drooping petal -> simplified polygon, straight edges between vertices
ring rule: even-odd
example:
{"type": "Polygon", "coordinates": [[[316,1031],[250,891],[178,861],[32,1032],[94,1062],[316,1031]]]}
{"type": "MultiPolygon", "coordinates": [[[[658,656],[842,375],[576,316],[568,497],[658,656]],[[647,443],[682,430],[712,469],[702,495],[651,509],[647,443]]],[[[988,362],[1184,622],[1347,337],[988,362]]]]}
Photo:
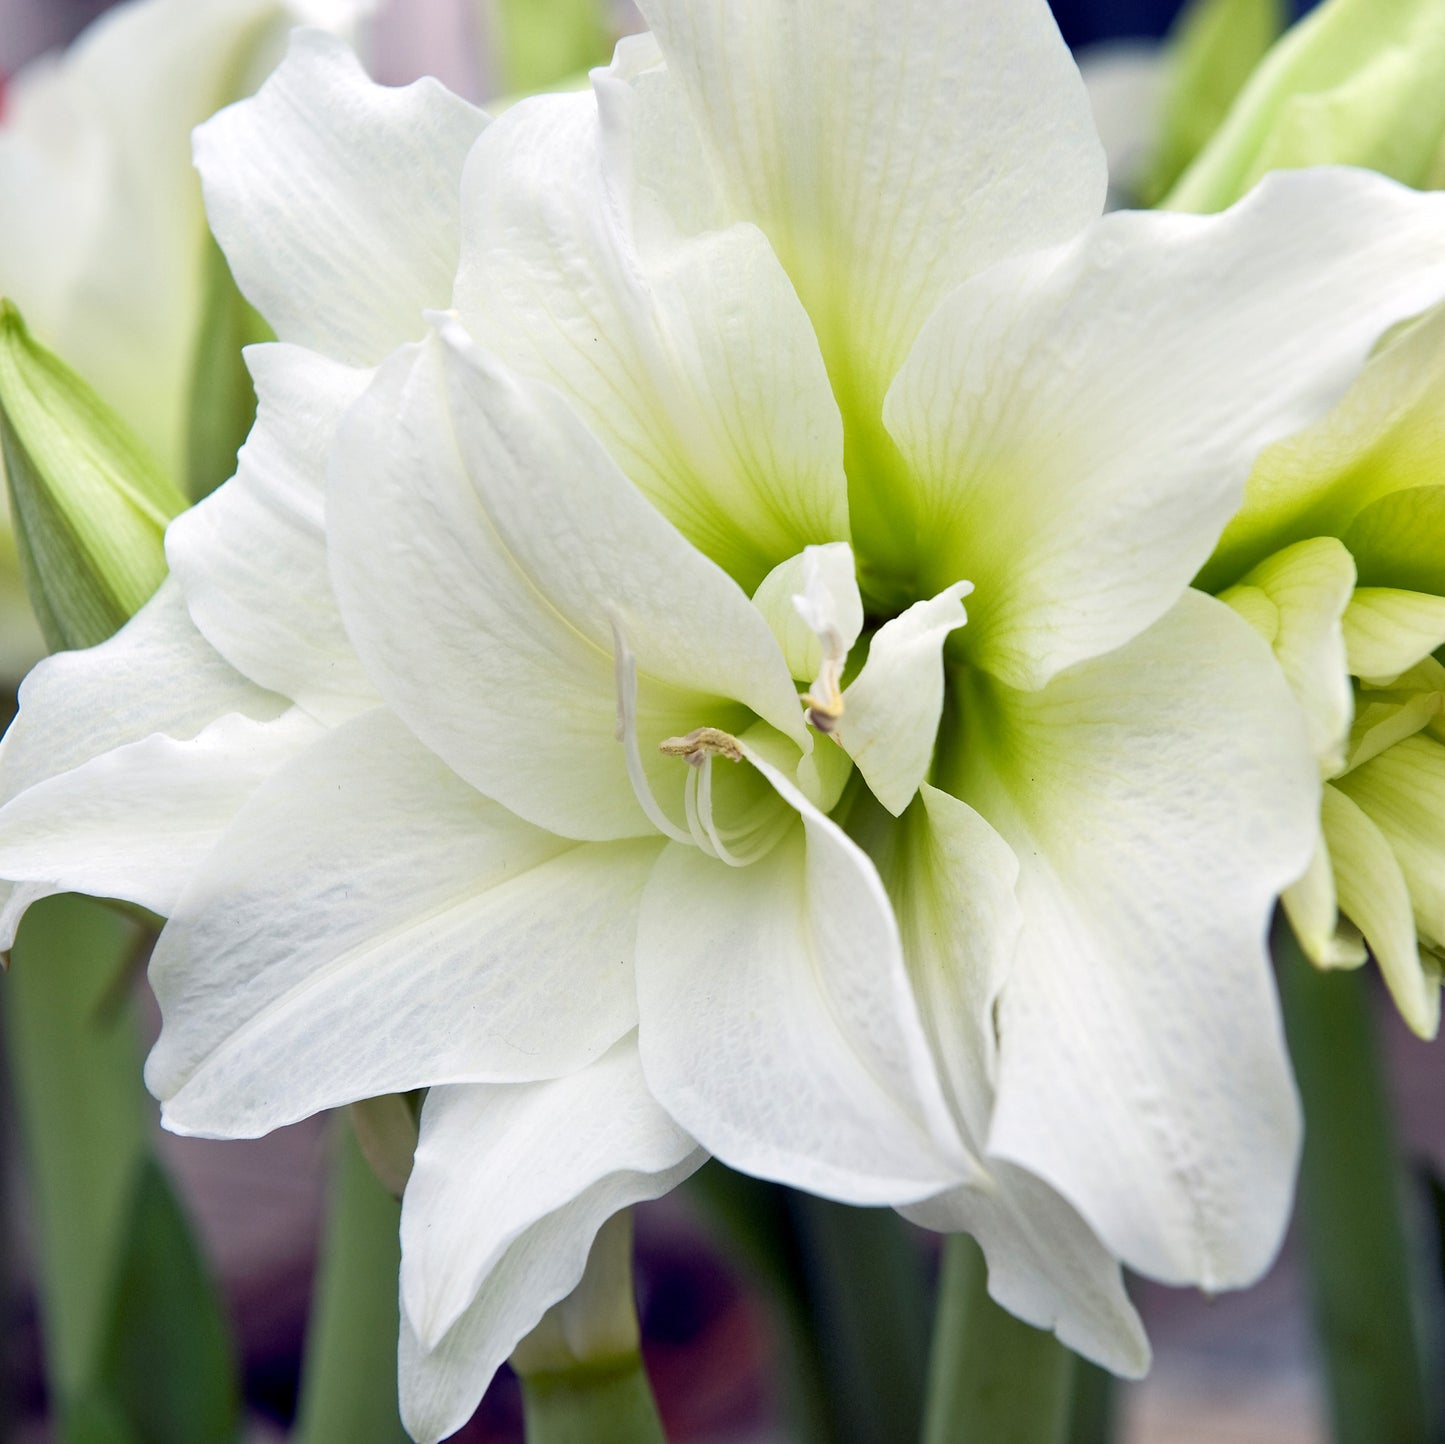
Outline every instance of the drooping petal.
{"type": "Polygon", "coordinates": [[[841,424],[815,337],[787,277],[758,229],[741,224],[640,249],[618,201],[610,195],[598,151],[599,119],[592,94],[541,96],[514,106],[491,127],[468,161],[464,186],[464,244],[454,303],[471,333],[509,365],[561,389],[620,467],[686,537],[751,591],[774,565],[807,545],[848,535],[841,424]]]}
{"type": "Polygon", "coordinates": [[[1318,782],[1299,714],[1271,654],[1249,627],[1222,604],[1189,591],[1161,622],[1117,652],[1063,673],[1040,693],[1014,692],[974,674],[965,704],[971,724],[948,789],[975,807],[1008,841],[1021,862],[1018,892],[1024,926],[998,1012],[1001,1046],[998,1100],[986,1149],[1044,1178],[1074,1206],[1114,1255],[1151,1276],[1217,1289],[1256,1277],[1274,1254],[1287,1217],[1301,1127],[1264,940],[1275,898],[1308,864],[1318,828],[1318,782]]]}
{"type": "Polygon", "coordinates": [[[642,1063],[654,1095],[704,1146],[735,1168],[853,1203],[907,1202],[938,1192],[973,1172],[947,1108],[905,973],[897,927],[877,873],[862,851],[771,767],[750,751],[749,760],[801,816],[771,853],[749,867],[730,868],[692,848],[668,844],[644,893],[638,940],[638,991],[642,1063]]]}
{"type": "Polygon", "coordinates": [[[395,356],[351,414],[333,456],[328,512],[333,578],[349,633],[380,692],[422,740],[476,787],[540,826],[592,841],[654,832],[629,779],[627,752],[618,742],[615,655],[624,643],[636,661],[642,770],[676,784],[677,764],[657,753],[657,743],[705,724],[735,731],[746,721],[740,702],[806,748],[810,747],[793,685],[767,624],[731,579],[687,543],[626,480],[556,391],[510,373],[456,336],[455,344],[437,338],[395,356]]]}
{"type": "Polygon", "coordinates": [[[1356,590],[1342,620],[1351,673],[1369,682],[1387,686],[1445,643],[1445,597],[1387,587],[1362,587],[1356,590]]]}
{"type": "Polygon", "coordinates": [[[402,1226],[404,1258],[403,1303],[421,1347],[432,1350],[464,1312],[509,1249],[535,1224],[590,1192],[592,1208],[600,1207],[609,1191],[616,1199],[606,1216],[622,1205],[638,1180],[627,1176],[665,1174],[698,1153],[697,1144],[676,1125],[649,1093],[640,1067],[636,1034],[630,1032],[588,1067],[550,1082],[498,1086],[464,1085],[432,1089],[423,1112],[421,1137],[406,1195],[402,1226]]]}
{"type": "Polygon", "coordinates": [[[163,1101],[167,1127],[182,1132],[249,1137],[346,1101],[438,1083],[528,1080],[570,1072],[597,1058],[636,1023],[631,963],[638,898],[658,851],[657,841],[582,846],[531,827],[459,780],[383,708],[339,726],[263,789],[237,818],[180,900],[152,958],[151,979],[162,1008],[164,1030],[147,1066],[147,1084],[163,1101]]]}
{"type": "Polygon", "coordinates": [[[1421,965],[1410,887],[1389,840],[1361,806],[1336,785],[1326,785],[1321,817],[1341,907],[1365,937],[1405,1021],[1418,1034],[1429,1039],[1438,1031],[1440,1007],[1438,978],[1428,976],[1421,965]]]}
{"type": "Polygon", "coordinates": [[[1122,1288],[1118,1264],[1069,1204],[1027,1172],[982,1154],[994,1103],[998,1050],[994,1011],[1011,967],[1023,919],[1014,891],[1020,866],[1011,849],[984,819],[957,798],[924,784],[918,802],[896,823],[860,828],[893,900],[910,975],[925,1028],[947,1085],[956,1120],[979,1169],[968,1184],[902,1210],[913,1222],[942,1231],[966,1231],[977,1237],[988,1259],[990,1292],[1005,1307],[1037,1326],[1055,1329],[1066,1343],[1120,1372],[1139,1373],[1148,1353],[1142,1330],[1122,1288]]]}
{"type": "Polygon", "coordinates": [[[1105,190],[1105,166],[1082,83],[1043,0],[982,0],[967,7],[910,2],[886,7],[865,0],[645,0],[641,6],[688,101],[734,208],[768,234],[813,319],[846,414],[854,397],[873,418],[889,381],[929,312],[946,290],[1005,256],[1061,241],[1099,214],[1105,190]]]}
{"type": "MultiPolygon", "coordinates": [[[[1337,780],[1332,784],[1363,813],[1388,844],[1409,891],[1416,928],[1426,943],[1438,949],[1445,941],[1445,851],[1440,838],[1439,820],[1445,810],[1445,744],[1419,733],[1398,742],[1337,780]]],[[[1385,974],[1408,1023],[1428,1037],[1438,1028],[1438,980],[1417,975],[1408,967],[1408,956],[1385,974]]],[[[1387,895],[1380,895],[1375,849],[1371,849],[1367,871],[1359,880],[1360,889],[1375,889],[1374,907],[1384,907],[1387,895]]],[[[1349,913],[1350,905],[1344,894],[1344,881],[1337,863],[1342,907],[1349,913]]],[[[1370,938],[1366,920],[1354,919],[1370,938]]],[[[1393,957],[1401,956],[1397,946],[1388,950],[1393,957]]],[[[1383,970],[1388,959],[1377,953],[1383,970]]]]}
{"type": "Polygon", "coordinates": [[[112,749],[66,772],[33,784],[0,809],[0,877],[17,882],[44,883],[48,892],[75,891],[132,901],[163,915],[172,911],[185,885],[238,809],[270,776],[319,735],[319,724],[295,707],[271,722],[230,713],[205,727],[193,738],[181,740],[158,733],[112,749]]]}
{"type": "Polygon", "coordinates": [[[1342,619],[1350,605],[1355,579],[1355,566],[1346,548],[1334,538],[1318,537],[1294,544],[1255,566],[1236,586],[1221,593],[1221,599],[1245,617],[1271,647],[1302,710],[1323,778],[1343,770],[1353,704],[1342,619]]]}
{"type": "Polygon", "coordinates": [[[1001,1306],[1033,1326],[1053,1331],[1068,1348],[1125,1377],[1140,1378],[1148,1369],[1151,1351],[1141,1322],[1124,1288],[1119,1263],[1072,1207],[1043,1181],[1001,1159],[989,1162],[987,1176],[975,1184],[900,1210],[910,1221],[941,1232],[968,1232],[978,1241],[988,1263],[988,1292],[1001,1306]]]}
{"type": "Polygon", "coordinates": [[[343,413],[367,385],[370,375],[296,346],[279,344],[250,348],[247,359],[258,391],[258,415],[232,480],[173,522],[166,536],[167,558],[198,628],[231,663],[260,684],[287,695],[329,723],[374,707],[379,700],[355,657],[335,606],[327,567],[323,513],[327,454],[343,413]]]}
{"type": "Polygon", "coordinates": [[[973,590],[970,582],[959,582],[885,623],[875,635],[864,668],[844,694],[845,711],[837,723],[836,735],[875,795],[892,814],[899,815],[916,794],[931,764],[944,699],[943,646],[948,636],[967,621],[961,602],[973,590]]]}
{"type": "MultiPolygon", "coordinates": [[[[1336,883],[1329,848],[1322,833],[1307,869],[1302,876],[1282,893],[1281,903],[1301,948],[1312,963],[1319,968],[1353,968],[1362,965],[1368,956],[1359,928],[1340,915],[1336,883]]],[[[1327,805],[1330,789],[1326,784],[1324,791],[1327,805]]]]}
{"type": "Polygon", "coordinates": [[[373,84],[346,45],[318,30],[294,32],[287,57],[254,98],[223,111],[195,132],[195,160],[202,177],[209,220],[240,287],[283,341],[292,341],[347,365],[373,366],[397,346],[425,334],[422,311],[448,303],[460,245],[460,180],[465,157],[487,117],[429,77],[399,90],[373,84]]]}
{"type": "Polygon", "coordinates": [[[922,586],[934,590],[966,576],[976,583],[965,642],[972,659],[1011,685],[1037,687],[1069,664],[1119,646],[1166,612],[1211,551],[1262,446],[1309,423],[1336,400],[1384,330],[1445,292],[1445,195],[1421,195],[1367,173],[1321,170],[1272,175],[1232,211],[1216,217],[1124,212],[1105,217],[1075,244],[999,267],[956,291],[930,320],[889,395],[885,420],[912,467],[924,560],[922,586]]]}

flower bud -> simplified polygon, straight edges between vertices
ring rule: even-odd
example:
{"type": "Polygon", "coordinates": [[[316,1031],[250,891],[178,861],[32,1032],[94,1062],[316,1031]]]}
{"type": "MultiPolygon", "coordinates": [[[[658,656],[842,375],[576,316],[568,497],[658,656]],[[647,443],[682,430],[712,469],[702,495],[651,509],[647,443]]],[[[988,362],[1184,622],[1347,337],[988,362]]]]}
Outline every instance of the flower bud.
{"type": "Polygon", "coordinates": [[[186,506],[185,500],[120,420],[70,368],[31,337],[16,306],[0,300],[0,441],[23,577],[46,641],[53,650],[88,647],[103,641],[127,621],[151,595],[167,573],[162,539],[167,523],[186,506]]]}

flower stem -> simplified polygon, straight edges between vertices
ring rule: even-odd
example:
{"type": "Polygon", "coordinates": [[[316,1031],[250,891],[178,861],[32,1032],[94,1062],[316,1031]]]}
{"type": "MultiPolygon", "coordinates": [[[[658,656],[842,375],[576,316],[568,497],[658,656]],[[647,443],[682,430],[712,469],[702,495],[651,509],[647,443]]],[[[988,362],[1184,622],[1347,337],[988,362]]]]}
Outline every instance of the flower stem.
{"type": "Polygon", "coordinates": [[[1287,924],[1278,917],[1273,938],[1288,1038],[1304,1106],[1306,1138],[1301,1166],[1299,1216],[1314,1303],[1316,1326],[1324,1357],[1336,1444],[1412,1444],[1430,1437],[1430,1401],[1423,1366],[1406,1223],[1405,1184],[1373,1029],[1368,976],[1363,972],[1318,972],[1303,956],[1287,924]]]}
{"type": "Polygon", "coordinates": [[[1068,1436],[1075,1357],[1049,1334],[1030,1327],[996,1305],[986,1293],[986,1270],[981,1252],[970,1237],[952,1234],[945,1242],[929,1374],[923,1444],[1061,1444],[1068,1436]]]}
{"type": "Polygon", "coordinates": [[[521,1378],[527,1444],[664,1444],[665,1436],[653,1396],[640,1356],[634,1355],[607,1365],[578,1366],[565,1371],[525,1375],[521,1378]]]}
{"type": "Polygon", "coordinates": [[[306,1346],[302,1399],[295,1438],[298,1444],[406,1444],[398,1413],[396,1355],[399,1317],[397,1283],[400,1260],[398,1204],[373,1175],[346,1120],[338,1116],[332,1188],[306,1346]]]}

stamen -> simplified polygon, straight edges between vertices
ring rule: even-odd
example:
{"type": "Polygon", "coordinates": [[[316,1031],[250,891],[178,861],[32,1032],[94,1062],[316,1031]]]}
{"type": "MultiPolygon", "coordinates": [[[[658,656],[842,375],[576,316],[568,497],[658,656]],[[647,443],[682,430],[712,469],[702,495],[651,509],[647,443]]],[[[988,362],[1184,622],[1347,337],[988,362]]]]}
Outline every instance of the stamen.
{"type": "Polygon", "coordinates": [[[682,737],[669,738],[659,744],[659,750],[666,755],[680,757],[693,767],[699,767],[713,755],[722,755],[734,762],[740,762],[744,756],[737,739],[720,729],[705,726],[696,729],[682,737]]]}
{"type": "Polygon", "coordinates": [[[620,624],[615,617],[609,617],[614,643],[614,662],[617,697],[617,713],[616,736],[624,746],[628,775],[635,795],[646,816],[659,831],[673,840],[691,845],[695,844],[694,836],[678,828],[664,812],[652,791],[643,766],[637,735],[636,718],[637,680],[635,659],[628,646],[620,624]]]}

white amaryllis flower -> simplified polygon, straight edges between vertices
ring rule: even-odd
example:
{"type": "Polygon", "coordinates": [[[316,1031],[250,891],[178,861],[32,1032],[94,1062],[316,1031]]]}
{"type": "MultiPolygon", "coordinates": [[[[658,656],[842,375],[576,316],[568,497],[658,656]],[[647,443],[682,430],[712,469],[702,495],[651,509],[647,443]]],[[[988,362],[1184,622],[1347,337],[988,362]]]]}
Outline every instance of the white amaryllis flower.
{"type": "Polygon", "coordinates": [[[1224,216],[1100,215],[1106,177],[1080,80],[1041,0],[885,7],[857,0],[650,0],[651,36],[626,42],[589,93],[525,101],[492,123],[435,84],[379,90],[334,41],[305,32],[263,91],[202,128],[196,145],[212,222],[241,285],[282,339],[249,353],[262,407],[235,479],[170,528],[171,582],[112,643],[40,667],[0,758],[0,873],[18,886],[9,912],[56,886],[127,896],[169,915],[151,970],[166,1022],[147,1074],[174,1130],[241,1137],[371,1094],[429,1087],[403,1218],[402,1410],[420,1440],[455,1430],[514,1344],[577,1282],[597,1228],[623,1205],[666,1191],[711,1151],[738,1168],[980,1237],[1000,1302],[1122,1373],[1142,1371],[1148,1353],[1118,1266],[1215,1289],[1252,1280],[1273,1255],[1287,1211],[1299,1124],[1262,937],[1275,895],[1307,865],[1320,793],[1307,737],[1268,647],[1225,605],[1187,589],[1235,505],[1257,450],[1321,414],[1386,327],[1445,293],[1445,203],[1356,172],[1287,175],[1224,216]]]}

